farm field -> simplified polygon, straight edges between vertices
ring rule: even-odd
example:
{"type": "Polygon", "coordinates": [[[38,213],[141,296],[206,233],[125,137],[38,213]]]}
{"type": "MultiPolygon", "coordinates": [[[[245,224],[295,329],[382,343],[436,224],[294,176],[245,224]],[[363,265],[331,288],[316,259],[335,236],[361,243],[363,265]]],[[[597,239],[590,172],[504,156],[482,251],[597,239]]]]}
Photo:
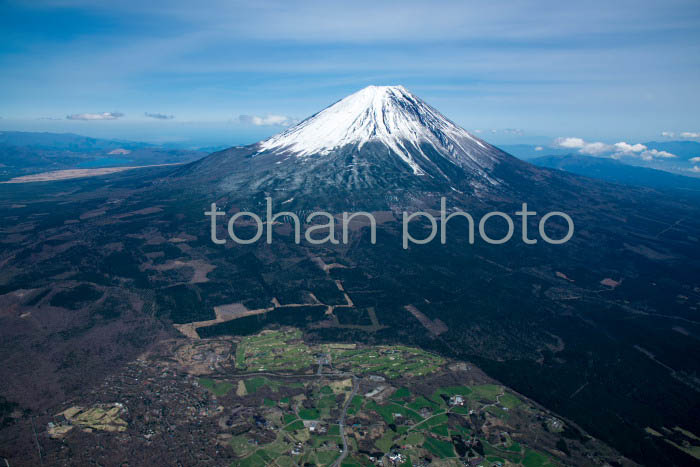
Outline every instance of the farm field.
{"type": "MultiPolygon", "coordinates": [[[[119,434],[163,449],[164,456],[178,456],[168,447],[196,440],[202,447],[201,459],[217,459],[217,465],[246,466],[275,466],[464,465],[539,467],[607,463],[632,464],[582,430],[494,380],[469,363],[450,360],[433,353],[403,345],[376,346],[342,342],[315,342],[297,328],[281,327],[238,338],[197,339],[194,347],[178,338],[138,360],[75,405],[58,411],[50,421],[54,438],[90,457],[104,447],[120,453],[119,434]]],[[[47,457],[60,452],[47,451],[47,457]]]]}

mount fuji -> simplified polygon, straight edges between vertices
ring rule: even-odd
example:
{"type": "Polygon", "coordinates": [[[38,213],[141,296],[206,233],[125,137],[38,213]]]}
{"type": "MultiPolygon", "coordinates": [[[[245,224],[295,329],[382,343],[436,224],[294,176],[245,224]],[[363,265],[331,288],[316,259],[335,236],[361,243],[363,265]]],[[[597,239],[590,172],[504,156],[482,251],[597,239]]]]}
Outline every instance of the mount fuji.
{"type": "Polygon", "coordinates": [[[412,198],[430,193],[452,193],[474,195],[479,198],[502,197],[513,171],[526,172],[532,176],[540,170],[523,162],[469,133],[402,86],[368,86],[331,105],[283,132],[253,145],[231,148],[214,154],[181,170],[179,174],[185,176],[195,174],[215,180],[219,188],[228,192],[267,192],[289,197],[304,195],[323,196],[327,194],[341,195],[349,200],[362,199],[368,190],[378,194],[412,198]]]}
{"type": "Polygon", "coordinates": [[[381,143],[410,167],[415,175],[440,175],[449,179],[440,169],[440,162],[432,160],[430,151],[422,151],[426,143],[438,156],[455,165],[481,174],[488,178],[487,172],[503,157],[502,153],[486,143],[476,138],[450,121],[433,108],[401,86],[369,86],[330,106],[287,131],[259,143],[258,150],[262,152],[279,153],[290,153],[298,157],[306,157],[317,154],[322,156],[349,145],[361,150],[366,143],[373,142],[381,143]]]}

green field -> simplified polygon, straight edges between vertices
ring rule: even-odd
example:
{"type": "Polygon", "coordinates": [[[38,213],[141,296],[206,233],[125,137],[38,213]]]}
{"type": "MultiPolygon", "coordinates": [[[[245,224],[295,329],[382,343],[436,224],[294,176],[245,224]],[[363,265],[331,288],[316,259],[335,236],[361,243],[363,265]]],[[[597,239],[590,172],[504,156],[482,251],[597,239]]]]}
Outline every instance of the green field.
{"type": "Polygon", "coordinates": [[[505,407],[512,409],[516,408],[523,403],[518,398],[510,393],[505,392],[499,399],[500,404],[505,407]]]}
{"type": "MultiPolygon", "coordinates": [[[[403,466],[426,456],[456,462],[457,454],[451,437],[459,435],[468,439],[476,434],[470,427],[470,409],[483,418],[484,412],[503,419],[521,417],[523,408],[530,410],[516,395],[497,384],[434,386],[429,390],[398,385],[387,399],[376,399],[355,395],[349,402],[348,415],[358,420],[348,424],[349,430],[356,424],[362,428],[366,422],[384,427],[370,436],[377,451],[388,454],[395,445],[408,459],[403,466]],[[463,405],[450,405],[452,396],[463,396],[463,405]]],[[[342,405],[350,389],[350,375],[342,374],[341,378],[313,377],[301,381],[301,377],[283,381],[273,376],[252,376],[244,381],[246,392],[252,395],[264,388],[277,392],[277,396],[265,393],[259,406],[267,411],[266,417],[283,427],[276,441],[263,446],[248,442],[245,436],[237,436],[230,442],[234,452],[241,459],[235,464],[244,466],[275,465],[282,467],[297,465],[332,465],[339,455],[338,446],[342,444],[339,426],[330,416],[332,411],[342,405]],[[304,420],[318,420],[329,430],[325,433],[305,428],[304,420]],[[301,454],[290,454],[298,441],[301,454]],[[287,392],[292,387],[304,390],[287,392]]],[[[403,346],[379,346],[369,347],[321,345],[308,345],[302,341],[302,333],[297,330],[271,331],[243,338],[237,350],[238,364],[247,371],[271,371],[281,368],[298,370],[311,367],[320,354],[330,354],[333,368],[339,371],[361,375],[382,375],[386,378],[425,376],[438,370],[445,362],[442,358],[421,350],[403,346]]],[[[510,463],[524,467],[548,467],[556,465],[548,456],[525,445],[513,442],[511,438],[495,447],[479,436],[484,449],[484,457],[490,462],[510,463]]],[[[370,465],[369,460],[358,453],[360,439],[351,435],[348,439],[350,454],[342,466],[370,465]]],[[[202,378],[200,384],[216,394],[227,394],[233,384],[202,378]]]]}
{"type": "Polygon", "coordinates": [[[375,442],[376,447],[381,451],[385,453],[389,451],[393,443],[393,440],[395,433],[390,430],[387,430],[382,437],[375,442]]]}
{"type": "Polygon", "coordinates": [[[298,430],[304,429],[304,425],[302,420],[297,420],[285,427],[285,431],[292,432],[298,430]]]}
{"type": "Polygon", "coordinates": [[[445,424],[442,424],[431,427],[430,431],[435,434],[446,437],[449,436],[448,426],[445,424]]]}
{"type": "Polygon", "coordinates": [[[410,391],[406,388],[399,388],[391,395],[391,399],[394,400],[402,400],[407,399],[411,397],[411,395],[410,391]]]}
{"type": "Polygon", "coordinates": [[[445,441],[440,440],[433,438],[426,438],[423,446],[427,450],[441,458],[455,457],[455,455],[452,443],[445,441]]]}
{"type": "Polygon", "coordinates": [[[244,383],[248,394],[253,394],[257,392],[262,387],[266,386],[274,391],[278,390],[280,386],[280,382],[270,380],[264,377],[255,377],[245,380],[244,383]]]}
{"type": "Polygon", "coordinates": [[[553,467],[557,464],[554,463],[545,455],[533,450],[527,450],[523,459],[522,463],[524,467],[553,467]]]}
{"type": "Polygon", "coordinates": [[[199,384],[207,389],[217,396],[222,396],[226,394],[233,388],[233,384],[226,382],[217,382],[211,379],[207,378],[199,378],[199,384]]]}
{"type": "Polygon", "coordinates": [[[379,346],[369,349],[331,349],[331,355],[336,366],[345,370],[360,374],[380,374],[391,379],[401,376],[408,377],[423,376],[434,372],[445,362],[442,358],[419,349],[401,346],[379,346]]]}
{"type": "Polygon", "coordinates": [[[380,405],[373,401],[368,401],[364,407],[368,410],[372,410],[378,413],[388,424],[393,423],[399,424],[400,420],[396,420],[395,414],[401,414],[402,417],[406,419],[410,418],[416,422],[422,421],[423,419],[419,414],[403,406],[393,403],[382,405],[380,405]]]}
{"type": "Polygon", "coordinates": [[[301,340],[303,336],[301,331],[296,329],[284,331],[267,331],[260,334],[243,338],[236,348],[236,368],[252,371],[296,371],[311,366],[314,362],[313,353],[310,347],[301,340]]]}
{"type": "Polygon", "coordinates": [[[242,457],[247,455],[251,453],[256,449],[255,445],[251,444],[247,438],[243,436],[236,436],[231,439],[230,444],[236,456],[242,457]]]}
{"type": "Polygon", "coordinates": [[[440,405],[434,402],[429,400],[422,396],[419,396],[411,402],[405,405],[409,408],[415,411],[419,411],[424,407],[434,412],[441,410],[440,405]]]}
{"type": "Polygon", "coordinates": [[[498,385],[486,385],[472,386],[471,389],[472,392],[467,396],[472,400],[481,401],[496,402],[498,396],[503,393],[503,387],[498,385]]]}
{"type": "Polygon", "coordinates": [[[304,419],[305,420],[315,420],[319,418],[320,414],[318,410],[316,409],[309,409],[303,408],[305,409],[299,409],[298,413],[300,418],[304,419]]]}

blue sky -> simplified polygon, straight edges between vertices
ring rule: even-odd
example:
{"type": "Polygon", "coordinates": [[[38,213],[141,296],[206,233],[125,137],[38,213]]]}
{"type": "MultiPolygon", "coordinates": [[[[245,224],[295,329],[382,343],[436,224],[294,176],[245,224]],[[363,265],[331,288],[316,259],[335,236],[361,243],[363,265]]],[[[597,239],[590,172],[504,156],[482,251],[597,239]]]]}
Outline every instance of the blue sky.
{"type": "Polygon", "coordinates": [[[0,0],[0,130],[67,131],[102,137],[223,144],[248,143],[282,130],[281,124],[307,116],[367,84],[403,84],[459,124],[495,143],[528,142],[542,144],[564,136],[594,141],[644,141],[662,139],[661,132],[697,134],[700,129],[700,4],[697,0],[568,2],[556,1],[308,1],[165,1],[35,0],[24,2],[0,0]]]}

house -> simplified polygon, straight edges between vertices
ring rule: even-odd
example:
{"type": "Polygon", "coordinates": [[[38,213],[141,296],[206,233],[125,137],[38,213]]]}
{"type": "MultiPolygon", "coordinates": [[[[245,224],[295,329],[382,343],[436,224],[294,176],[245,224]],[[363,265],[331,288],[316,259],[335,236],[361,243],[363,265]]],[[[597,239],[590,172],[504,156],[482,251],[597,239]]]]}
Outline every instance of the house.
{"type": "Polygon", "coordinates": [[[460,395],[455,395],[449,398],[449,405],[454,406],[463,406],[464,404],[464,397],[460,395]]]}

